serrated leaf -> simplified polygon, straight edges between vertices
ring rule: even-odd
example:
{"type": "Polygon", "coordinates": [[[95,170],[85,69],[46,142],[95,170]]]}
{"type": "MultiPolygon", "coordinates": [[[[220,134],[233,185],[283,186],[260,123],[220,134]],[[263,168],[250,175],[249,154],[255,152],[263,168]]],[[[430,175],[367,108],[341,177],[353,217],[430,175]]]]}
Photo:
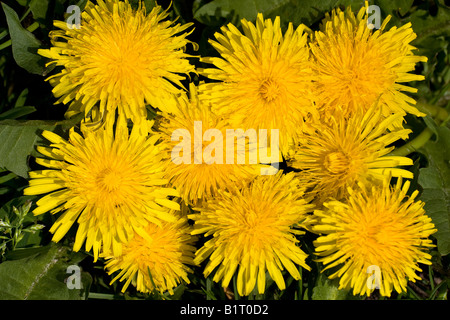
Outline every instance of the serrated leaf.
{"type": "Polygon", "coordinates": [[[0,167],[4,168],[22,177],[27,178],[29,169],[28,164],[28,156],[35,154],[34,150],[37,143],[42,141],[40,134],[43,130],[53,131],[57,128],[61,128],[63,131],[68,129],[73,126],[78,122],[78,118],[60,121],[46,121],[36,120],[24,121],[8,120],[0,121],[0,141],[3,141],[0,145],[0,167]]]}
{"type": "Polygon", "coordinates": [[[0,121],[0,140],[2,143],[0,146],[0,166],[22,177],[27,178],[29,169],[28,162],[28,157],[32,153],[37,142],[42,140],[39,135],[42,130],[54,130],[56,126],[56,122],[36,121],[19,122],[11,120],[7,120],[3,121],[0,121]]]}
{"type": "Polygon", "coordinates": [[[256,19],[258,13],[262,13],[266,15],[289,2],[289,0],[214,0],[199,8],[194,14],[194,18],[200,22],[209,25],[214,25],[222,18],[232,20],[235,22],[244,18],[252,21],[256,19]]]}
{"type": "Polygon", "coordinates": [[[12,51],[14,59],[19,66],[31,73],[42,75],[44,72],[44,58],[38,55],[37,52],[41,45],[40,41],[30,32],[23,28],[20,22],[17,14],[14,10],[4,3],[1,3],[6,16],[7,22],[12,43],[12,51]]]}
{"type": "MultiPolygon", "coordinates": [[[[68,248],[58,245],[51,245],[48,251],[37,254],[23,259],[3,262],[0,266],[0,300],[79,300],[85,298],[85,290],[81,289],[69,289],[65,282],[70,275],[67,271],[69,266],[76,264],[80,261],[80,256],[76,256],[72,259],[68,248]]],[[[89,287],[92,280],[88,274],[84,273],[81,279],[84,288],[89,287]]]]}
{"type": "Polygon", "coordinates": [[[438,131],[440,139],[437,142],[429,141],[420,151],[426,155],[428,160],[428,167],[420,169],[418,183],[422,186],[423,191],[419,199],[425,202],[424,208],[427,215],[431,218],[438,231],[433,235],[437,240],[438,250],[442,255],[446,255],[450,253],[450,129],[446,127],[438,127],[438,131]]]}

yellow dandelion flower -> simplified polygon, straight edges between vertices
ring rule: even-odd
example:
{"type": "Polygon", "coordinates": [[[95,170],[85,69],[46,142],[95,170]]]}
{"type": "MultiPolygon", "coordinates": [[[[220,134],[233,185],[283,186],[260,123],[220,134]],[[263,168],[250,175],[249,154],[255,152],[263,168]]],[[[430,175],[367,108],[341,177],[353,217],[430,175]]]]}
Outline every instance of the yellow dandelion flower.
{"type": "Polygon", "coordinates": [[[156,290],[162,293],[167,291],[173,295],[173,289],[180,284],[182,280],[189,284],[188,273],[192,272],[188,265],[194,265],[194,258],[196,237],[190,235],[192,227],[187,222],[186,217],[181,217],[173,222],[163,222],[161,226],[151,223],[147,225],[143,234],[136,234],[135,237],[123,246],[123,250],[121,256],[116,256],[106,257],[107,261],[105,267],[110,275],[116,272],[121,271],[112,279],[111,284],[120,278],[120,281],[126,281],[122,289],[124,293],[131,282],[139,292],[147,293],[156,290]]]}
{"type": "Polygon", "coordinates": [[[260,176],[244,189],[236,189],[230,192],[220,190],[217,197],[208,201],[204,207],[198,209],[200,213],[187,216],[195,221],[193,234],[203,234],[207,237],[212,236],[196,253],[195,261],[200,263],[210,257],[204,271],[205,278],[217,268],[212,281],[218,282],[222,279],[222,286],[226,288],[237,269],[237,290],[240,295],[249,295],[257,284],[259,294],[265,293],[266,269],[281,291],[285,289],[285,284],[281,270],[285,268],[294,279],[300,280],[298,265],[310,271],[310,267],[304,262],[308,255],[299,248],[299,241],[295,236],[305,233],[294,227],[299,226],[313,208],[304,197],[299,180],[291,173],[283,175],[281,171],[271,176],[260,176]]]}
{"type": "Polygon", "coordinates": [[[213,107],[218,110],[219,114],[227,116],[234,127],[246,129],[279,129],[280,147],[284,153],[288,150],[289,146],[303,127],[304,119],[312,114],[316,114],[316,108],[308,97],[311,83],[311,72],[309,62],[309,52],[307,46],[307,36],[304,25],[300,25],[295,31],[291,22],[284,36],[280,27],[280,18],[264,20],[263,15],[258,13],[256,25],[244,19],[242,21],[243,35],[232,23],[222,27],[221,32],[215,34],[217,41],[210,40],[211,45],[220,53],[221,57],[211,57],[201,58],[203,62],[213,64],[216,68],[200,69],[199,73],[218,82],[208,83],[200,87],[203,94],[213,102],[213,107]]]}
{"type": "Polygon", "coordinates": [[[53,241],[59,242],[76,221],[78,225],[73,251],[78,251],[86,239],[86,251],[92,250],[96,260],[100,251],[109,252],[112,248],[114,255],[120,254],[122,244],[127,242],[136,232],[140,233],[149,221],[157,223],[162,220],[169,221],[175,219],[168,209],[179,210],[179,204],[169,198],[178,195],[177,191],[165,186],[168,182],[163,177],[163,169],[159,149],[155,146],[158,136],[141,134],[146,130],[148,134],[150,124],[142,121],[142,125],[135,125],[130,134],[125,120],[120,118],[114,132],[112,125],[105,126],[92,132],[82,125],[83,136],[71,128],[69,141],[49,131],[44,131],[42,135],[51,142],[50,147],[38,146],[38,151],[47,158],[37,158],[36,162],[50,169],[30,172],[29,186],[24,190],[24,194],[31,195],[48,194],[37,201],[37,208],[33,211],[36,216],[49,211],[53,214],[63,211],[49,231],[54,234],[53,241]]]}
{"type": "Polygon", "coordinates": [[[162,11],[160,6],[155,6],[148,15],[143,4],[140,0],[138,9],[134,10],[127,0],[99,0],[95,6],[90,0],[81,15],[81,24],[79,29],[57,20],[53,24],[60,29],[51,32],[52,48],[38,51],[41,55],[51,59],[50,64],[63,67],[60,72],[48,78],[54,87],[53,93],[59,99],[56,103],[71,103],[67,113],[68,117],[81,112],[88,114],[92,107],[98,105],[100,113],[112,115],[116,109],[135,122],[146,118],[146,102],[156,108],[164,107],[163,101],[171,94],[181,90],[175,86],[182,87],[183,74],[194,72],[194,67],[188,60],[189,55],[184,52],[184,48],[188,42],[184,31],[193,24],[174,25],[172,21],[167,21],[168,11],[162,11]]]}
{"type": "MultiPolygon", "coordinates": [[[[319,106],[327,116],[333,113],[336,106],[341,106],[347,114],[351,114],[359,108],[370,108],[377,100],[384,116],[394,113],[404,114],[409,113],[419,116],[425,116],[414,107],[415,100],[402,92],[417,92],[417,89],[401,84],[412,81],[423,80],[423,76],[410,73],[415,67],[415,63],[427,61],[426,57],[413,55],[414,47],[409,43],[417,37],[408,23],[399,28],[393,26],[389,31],[384,30],[390,19],[390,15],[385,19],[378,30],[374,31],[368,27],[367,5],[360,10],[356,17],[349,6],[344,13],[338,8],[327,14],[321,25],[321,30],[316,32],[310,44],[313,61],[312,65],[315,75],[315,90],[316,100],[319,106]]],[[[401,118],[393,125],[402,126],[401,118]]]]}
{"type": "Polygon", "coordinates": [[[389,145],[400,139],[405,139],[412,130],[406,129],[401,129],[393,131],[386,131],[391,124],[401,118],[400,114],[390,116],[383,120],[380,109],[375,106],[365,113],[359,112],[347,119],[343,112],[337,113],[330,120],[330,124],[320,123],[315,124],[316,132],[309,134],[305,134],[303,143],[298,145],[288,162],[290,166],[301,170],[301,176],[312,187],[319,197],[318,201],[323,202],[328,197],[332,197],[338,200],[344,197],[347,192],[347,188],[355,186],[357,182],[381,182],[388,174],[396,177],[413,178],[412,172],[396,167],[413,165],[413,161],[406,157],[386,155],[395,148],[389,145]]]}
{"type": "Polygon", "coordinates": [[[250,151],[257,148],[244,135],[234,131],[233,139],[227,138],[227,130],[231,129],[227,121],[213,113],[208,103],[198,97],[196,87],[191,84],[189,97],[183,93],[176,99],[172,99],[174,113],[163,113],[157,129],[161,136],[161,142],[160,146],[164,155],[165,163],[165,177],[169,180],[171,185],[177,189],[186,203],[195,204],[199,201],[214,196],[219,188],[227,189],[236,185],[241,186],[259,174],[262,166],[257,164],[258,159],[252,162],[250,158],[250,151]],[[238,140],[245,141],[244,150],[238,150],[238,140]],[[238,163],[238,155],[243,155],[242,162],[238,163]],[[231,145],[226,145],[231,141],[231,145]]]}
{"type": "Polygon", "coordinates": [[[322,233],[315,243],[317,255],[322,257],[318,260],[326,266],[325,270],[333,268],[332,272],[336,270],[329,278],[339,278],[340,289],[348,289],[353,288],[353,294],[370,295],[377,286],[382,296],[390,296],[393,288],[399,293],[406,291],[407,280],[414,281],[421,278],[414,273],[421,270],[418,263],[431,264],[431,255],[426,252],[427,248],[434,246],[429,238],[436,230],[434,225],[423,209],[424,203],[420,201],[414,201],[419,191],[414,191],[410,196],[406,196],[410,185],[408,180],[402,185],[401,177],[392,188],[386,178],[383,187],[375,186],[368,188],[361,184],[358,189],[351,189],[348,201],[344,202],[335,201],[325,202],[325,211],[316,211],[319,222],[315,227],[316,232],[322,233]]]}

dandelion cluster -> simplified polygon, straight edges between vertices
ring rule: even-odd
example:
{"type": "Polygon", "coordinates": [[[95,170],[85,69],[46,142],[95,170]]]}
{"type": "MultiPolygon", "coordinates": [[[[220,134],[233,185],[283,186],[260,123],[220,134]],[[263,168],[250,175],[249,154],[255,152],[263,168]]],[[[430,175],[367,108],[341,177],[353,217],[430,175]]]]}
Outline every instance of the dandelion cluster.
{"type": "Polygon", "coordinates": [[[416,55],[410,42],[416,37],[409,24],[387,30],[388,17],[377,31],[368,28],[367,4],[355,15],[350,8],[344,11],[337,9],[326,15],[318,31],[289,23],[286,32],[282,31],[279,16],[272,21],[258,14],[255,23],[242,19],[241,29],[230,23],[220,29],[210,43],[219,57],[199,57],[205,68],[196,69],[186,51],[191,24],[176,24],[168,19],[169,12],[157,6],[148,13],[142,1],[135,8],[126,0],[98,0],[96,5],[90,0],[83,11],[81,29],[69,28],[64,22],[54,21],[59,30],[51,32],[52,47],[38,52],[59,68],[49,79],[58,103],[68,104],[67,118],[82,112],[84,119],[70,131],[68,140],[47,130],[42,134],[49,144],[37,148],[42,156],[35,161],[46,169],[31,171],[26,195],[42,195],[34,211],[37,216],[48,212],[58,217],[50,229],[55,242],[62,241],[73,227],[75,233],[74,250],[92,251],[95,259],[105,259],[105,268],[115,281],[124,282],[123,293],[131,284],[140,292],[172,293],[180,283],[189,284],[194,268],[202,268],[203,274],[227,289],[235,278],[236,293],[245,296],[266,291],[269,276],[280,290],[286,289],[286,277],[301,280],[302,270],[311,270],[310,261],[317,258],[330,278],[339,278],[340,289],[353,289],[353,294],[370,295],[374,289],[366,284],[370,265],[380,269],[379,294],[389,297],[394,289],[400,293],[406,290],[406,282],[418,280],[419,263],[431,264],[427,249],[434,246],[429,238],[436,230],[415,191],[409,196],[412,160],[407,157],[389,155],[397,141],[408,139],[411,130],[403,127],[405,114],[424,116],[414,105],[415,101],[404,93],[417,90],[402,83],[424,79],[412,73],[416,64],[427,59],[416,55]],[[259,154],[253,158],[248,153],[274,147],[273,128],[278,134],[279,149],[271,152],[293,170],[279,170],[274,174],[260,174],[269,166],[259,154]],[[308,251],[302,243],[306,232],[315,236],[314,249],[308,251]],[[220,138],[237,129],[242,130],[226,143],[227,151],[220,138]],[[251,138],[251,132],[269,132],[265,141],[251,138]],[[188,77],[192,72],[207,79],[197,84],[188,77]],[[210,136],[202,135],[209,128],[215,133],[210,136]],[[182,141],[187,148],[178,148],[182,141]]]}

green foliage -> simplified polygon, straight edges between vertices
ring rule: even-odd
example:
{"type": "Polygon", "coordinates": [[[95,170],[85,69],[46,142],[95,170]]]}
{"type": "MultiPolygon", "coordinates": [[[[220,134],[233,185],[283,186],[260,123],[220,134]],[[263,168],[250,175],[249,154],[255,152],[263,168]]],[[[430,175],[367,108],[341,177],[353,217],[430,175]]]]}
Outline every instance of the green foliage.
{"type": "Polygon", "coordinates": [[[0,208],[0,238],[2,242],[0,246],[0,259],[4,256],[7,250],[14,251],[21,241],[25,241],[28,245],[30,238],[24,239],[26,235],[35,234],[44,227],[44,225],[28,221],[27,216],[32,204],[29,200],[24,204],[18,208],[14,206],[13,202],[16,202],[17,198],[13,200],[4,207],[0,208]],[[6,211],[8,208],[10,212],[6,211]]]}
{"type": "Polygon", "coordinates": [[[71,275],[67,271],[69,266],[75,265],[83,259],[85,255],[79,254],[74,254],[66,247],[58,245],[49,245],[43,250],[37,253],[33,252],[28,257],[17,260],[6,261],[0,264],[0,282],[2,285],[0,288],[0,300],[10,299],[17,300],[57,300],[61,299],[68,300],[78,300],[87,298],[89,287],[92,280],[88,273],[80,273],[82,286],[78,289],[70,289],[67,285],[66,280],[71,275]]]}
{"type": "Polygon", "coordinates": [[[339,285],[338,283],[338,279],[331,280],[327,278],[324,274],[320,274],[317,280],[316,284],[313,289],[312,300],[341,300],[352,299],[353,296],[346,290],[338,290],[339,285]]]}
{"type": "Polygon", "coordinates": [[[276,9],[289,3],[289,0],[270,0],[266,1],[234,0],[214,0],[204,5],[197,10],[194,15],[194,18],[205,24],[214,24],[220,21],[220,18],[228,19],[233,16],[232,20],[237,22],[241,19],[254,20],[258,13],[263,13],[264,15],[268,15],[276,9]]]}
{"type": "Polygon", "coordinates": [[[66,130],[76,123],[74,120],[56,121],[51,121],[31,120],[27,121],[9,120],[0,121],[0,139],[3,143],[0,147],[0,166],[22,177],[27,178],[30,169],[28,165],[28,157],[33,154],[36,155],[35,151],[35,147],[37,144],[42,142],[40,135],[43,130],[55,131],[55,129],[66,130]]]}
{"type": "Polygon", "coordinates": [[[436,234],[438,249],[442,256],[450,253],[450,169],[449,165],[450,161],[450,129],[446,127],[441,127],[437,129],[439,135],[439,139],[436,143],[431,141],[423,147],[423,151],[428,160],[428,167],[420,169],[418,182],[424,188],[420,199],[425,202],[425,210],[432,220],[438,230],[436,234]]]}
{"type": "Polygon", "coordinates": [[[14,58],[17,64],[31,73],[40,74],[44,73],[43,61],[45,60],[40,56],[36,54],[41,45],[41,42],[30,32],[23,28],[15,11],[4,3],[2,3],[2,7],[5,13],[7,20],[9,33],[11,37],[12,45],[12,50],[14,58]]]}

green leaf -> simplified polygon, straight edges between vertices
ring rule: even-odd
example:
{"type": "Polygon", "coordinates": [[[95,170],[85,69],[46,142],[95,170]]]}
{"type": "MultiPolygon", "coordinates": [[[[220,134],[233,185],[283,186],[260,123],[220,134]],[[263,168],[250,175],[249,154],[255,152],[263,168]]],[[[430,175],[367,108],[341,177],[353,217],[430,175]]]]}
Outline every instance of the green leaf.
{"type": "Polygon", "coordinates": [[[39,247],[23,248],[19,248],[9,252],[6,254],[6,258],[8,261],[25,259],[26,258],[30,258],[42,253],[43,254],[48,252],[50,248],[50,246],[37,246],[39,247]]]}
{"type": "Polygon", "coordinates": [[[29,8],[32,13],[35,20],[45,20],[48,9],[50,4],[50,0],[16,0],[21,6],[25,7],[29,7],[29,8]]]}
{"type": "Polygon", "coordinates": [[[22,6],[27,6],[29,4],[30,0],[16,0],[17,4],[18,3],[22,6]]]}
{"type": "Polygon", "coordinates": [[[29,5],[32,13],[35,20],[39,20],[44,21],[46,17],[48,9],[50,4],[50,0],[32,0],[29,5]]]}
{"type": "Polygon", "coordinates": [[[423,189],[420,199],[425,202],[424,208],[427,215],[431,218],[438,231],[433,235],[437,240],[438,251],[443,255],[450,254],[450,129],[446,127],[438,127],[439,139],[437,142],[429,141],[420,151],[426,155],[428,160],[428,167],[420,169],[418,181],[423,189]]]}
{"type": "Polygon", "coordinates": [[[36,108],[32,106],[25,106],[23,107],[16,107],[5,112],[0,114],[0,120],[12,119],[16,119],[32,113],[36,111],[36,108]]]}
{"type": "Polygon", "coordinates": [[[273,0],[269,1],[261,0],[214,0],[200,7],[194,14],[195,19],[207,25],[213,25],[217,26],[226,22],[231,22],[238,25],[241,18],[253,21],[256,19],[258,13],[263,13],[264,17],[273,19],[277,16],[281,16],[281,24],[283,28],[287,26],[290,21],[295,26],[303,24],[309,27],[313,24],[319,22],[325,15],[325,13],[338,6],[344,7],[351,6],[353,10],[359,10],[364,4],[357,0],[329,0],[315,1],[293,0],[273,0]]]}
{"type": "Polygon", "coordinates": [[[415,0],[377,0],[376,3],[386,14],[395,16],[397,10],[399,12],[401,16],[404,16],[410,9],[414,1],[415,0]]]}
{"type": "Polygon", "coordinates": [[[25,104],[28,94],[28,88],[25,88],[19,95],[15,103],[14,107],[23,107],[25,104]]]}
{"type": "Polygon", "coordinates": [[[321,273],[317,279],[315,286],[313,287],[312,300],[344,300],[354,298],[348,290],[338,289],[339,285],[338,282],[340,281],[337,279],[329,280],[327,276],[321,273]]]}
{"type": "Polygon", "coordinates": [[[281,16],[281,25],[286,27],[290,21],[295,26],[303,24],[312,29],[312,25],[318,23],[325,17],[325,13],[332,11],[335,8],[339,6],[343,8],[350,6],[357,11],[361,8],[363,4],[361,1],[351,0],[334,0],[312,1],[307,2],[300,0],[290,0],[289,2],[278,8],[269,14],[266,18],[274,18],[277,16],[281,16]]]}
{"type": "Polygon", "coordinates": [[[57,128],[64,131],[75,125],[78,121],[78,119],[69,119],[71,120],[57,121],[50,121],[32,120],[28,121],[6,120],[0,121],[0,141],[3,141],[0,145],[0,167],[4,168],[22,177],[27,178],[29,169],[28,162],[28,156],[35,154],[34,150],[37,143],[43,141],[39,134],[44,130],[54,131],[57,128]]]}
{"type": "Polygon", "coordinates": [[[423,118],[426,125],[436,136],[436,140],[440,139],[439,138],[439,135],[438,126],[435,120],[429,115],[427,115],[427,116],[423,118]]]}
{"type": "Polygon", "coordinates": [[[80,273],[81,277],[82,288],[78,289],[70,289],[65,282],[71,275],[68,271],[68,267],[79,263],[84,257],[84,255],[71,254],[68,248],[60,245],[51,245],[48,251],[37,254],[23,259],[3,262],[0,266],[0,300],[78,300],[87,298],[85,290],[89,287],[92,279],[88,273],[80,273]]]}
{"type": "Polygon", "coordinates": [[[413,30],[417,35],[417,39],[413,41],[413,45],[418,46],[422,46],[422,42],[427,40],[430,37],[434,38],[441,35],[448,36],[450,31],[450,9],[443,4],[444,3],[437,2],[437,12],[435,16],[432,16],[429,11],[423,8],[420,8],[411,13],[407,18],[399,20],[399,25],[403,25],[411,21],[413,30]]]}
{"type": "Polygon", "coordinates": [[[33,151],[37,142],[42,140],[38,135],[44,130],[54,130],[56,126],[56,122],[44,121],[38,121],[40,120],[22,122],[11,120],[0,121],[0,140],[2,143],[0,146],[0,166],[22,177],[27,178],[29,169],[28,164],[28,158],[33,151]]]}
{"type": "Polygon", "coordinates": [[[12,43],[12,50],[13,56],[17,64],[29,72],[40,75],[44,74],[44,58],[38,55],[36,51],[40,48],[41,42],[37,40],[33,34],[22,27],[16,12],[4,3],[1,4],[5,13],[12,43]]]}
{"type": "Polygon", "coordinates": [[[289,0],[214,0],[202,6],[195,12],[194,17],[198,21],[208,25],[214,25],[221,21],[220,18],[224,18],[230,21],[238,22],[240,19],[255,20],[258,13],[262,13],[266,15],[283,5],[289,3],[289,0]]]}

